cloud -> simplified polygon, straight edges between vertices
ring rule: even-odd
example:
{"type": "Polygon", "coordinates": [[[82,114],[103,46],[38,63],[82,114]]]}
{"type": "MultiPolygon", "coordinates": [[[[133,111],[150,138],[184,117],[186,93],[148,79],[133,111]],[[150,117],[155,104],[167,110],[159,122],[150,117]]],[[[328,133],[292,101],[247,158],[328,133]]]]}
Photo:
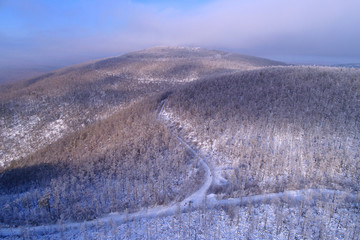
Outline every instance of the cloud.
{"type": "Polygon", "coordinates": [[[37,2],[31,5],[32,11],[26,11],[20,3],[29,1],[17,1],[17,4],[6,3],[21,24],[17,23],[17,32],[23,34],[14,34],[15,30],[6,32],[0,32],[1,51],[5,53],[2,57],[15,61],[36,59],[38,62],[59,59],[76,59],[83,60],[93,57],[102,57],[108,55],[114,55],[133,50],[159,45],[189,45],[240,51],[248,54],[259,55],[302,55],[342,57],[360,57],[360,32],[358,28],[360,24],[360,0],[319,0],[315,1],[307,0],[298,1],[292,0],[224,0],[202,1],[194,5],[190,1],[186,1],[179,8],[175,5],[164,5],[166,1],[161,1],[155,4],[127,0],[121,1],[92,1],[78,0],[70,5],[62,3],[54,5],[50,2],[37,2]]]}
{"type": "Polygon", "coordinates": [[[307,0],[301,1],[289,1],[281,0],[271,1],[263,0],[261,1],[217,1],[187,15],[179,15],[172,17],[164,16],[158,12],[139,20],[134,18],[134,29],[145,29],[140,32],[133,31],[134,36],[141,37],[144,32],[149,35],[153,34],[154,39],[158,35],[160,41],[167,41],[176,44],[192,44],[226,48],[264,50],[272,52],[271,48],[277,51],[301,52],[305,50],[318,54],[355,54],[360,55],[360,50],[358,46],[359,34],[358,27],[360,23],[360,16],[357,11],[360,7],[360,1],[341,1],[327,0],[311,1],[307,0]],[[345,46],[352,46],[351,48],[345,46]]]}

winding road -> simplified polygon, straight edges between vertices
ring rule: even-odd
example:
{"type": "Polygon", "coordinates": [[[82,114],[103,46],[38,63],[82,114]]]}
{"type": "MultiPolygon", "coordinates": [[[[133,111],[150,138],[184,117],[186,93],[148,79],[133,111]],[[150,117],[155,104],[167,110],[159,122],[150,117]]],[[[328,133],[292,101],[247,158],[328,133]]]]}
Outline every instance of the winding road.
{"type": "MultiPolygon", "coordinates": [[[[360,204],[360,195],[352,194],[347,192],[327,189],[306,189],[265,194],[228,199],[218,200],[215,194],[206,195],[214,179],[214,172],[205,159],[200,156],[192,147],[179,136],[176,136],[178,141],[183,145],[194,155],[194,159],[197,159],[205,171],[205,177],[204,182],[200,188],[182,201],[166,206],[159,206],[127,214],[123,213],[111,213],[106,216],[89,221],[83,222],[66,223],[61,225],[56,224],[52,225],[31,227],[26,228],[30,233],[43,234],[49,234],[57,232],[75,229],[79,230],[84,224],[88,227],[95,226],[99,224],[106,223],[113,221],[119,224],[143,218],[153,218],[174,215],[180,212],[188,212],[193,211],[201,207],[205,207],[210,209],[219,206],[245,206],[249,204],[270,204],[279,201],[293,204],[297,204],[306,201],[307,204],[316,204],[317,201],[330,201],[335,198],[341,198],[346,202],[360,204]]],[[[0,237],[17,236],[23,234],[24,228],[2,228],[0,231],[0,237]]],[[[163,100],[158,114],[158,120],[162,121],[162,114],[167,100],[163,100]]]]}

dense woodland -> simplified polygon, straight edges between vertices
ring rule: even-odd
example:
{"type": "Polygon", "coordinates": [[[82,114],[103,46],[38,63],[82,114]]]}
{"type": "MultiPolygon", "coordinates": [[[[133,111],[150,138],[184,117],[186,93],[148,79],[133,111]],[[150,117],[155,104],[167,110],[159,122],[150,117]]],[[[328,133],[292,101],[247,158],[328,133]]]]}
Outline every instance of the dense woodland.
{"type": "Polygon", "coordinates": [[[151,82],[145,84],[131,79],[124,79],[120,77],[103,74],[96,72],[90,68],[84,70],[80,68],[65,74],[55,74],[38,82],[16,91],[10,91],[5,94],[0,95],[0,126],[3,132],[0,144],[3,150],[1,154],[1,160],[7,163],[25,156],[68,133],[78,130],[91,123],[99,119],[107,117],[123,107],[134,101],[138,100],[147,95],[158,94],[172,86],[171,83],[160,84],[151,82]],[[68,83],[64,79],[73,79],[74,82],[68,83]],[[91,82],[86,79],[96,79],[91,82]],[[57,126],[62,131],[56,131],[57,126]],[[71,85],[68,89],[66,85],[71,85]]]}
{"type": "Polygon", "coordinates": [[[218,51],[213,51],[201,49],[183,48],[153,48],[116,57],[99,60],[62,69],[34,78],[10,84],[0,85],[0,121],[1,137],[0,166],[9,164],[11,161],[20,159],[67,134],[75,131],[101,118],[105,118],[126,105],[141,98],[166,91],[170,88],[178,86],[190,81],[216,74],[220,74],[270,65],[278,65],[282,63],[269,60],[218,51]]]}
{"type": "Polygon", "coordinates": [[[222,191],[228,196],[236,197],[267,192],[279,192],[285,189],[324,188],[337,189],[358,192],[360,179],[360,154],[358,148],[360,141],[360,72],[356,70],[309,67],[277,67],[245,72],[192,83],[169,98],[166,108],[176,116],[179,123],[184,123],[184,134],[191,133],[197,137],[196,142],[209,153],[214,165],[218,167],[224,166],[229,168],[223,173],[230,183],[224,189],[216,189],[222,191]]]}
{"type": "Polygon", "coordinates": [[[157,120],[157,113],[158,101],[154,99],[147,99],[131,106],[113,115],[105,120],[99,121],[75,133],[71,134],[40,150],[28,157],[14,163],[2,173],[0,180],[0,204],[2,208],[0,215],[0,222],[11,225],[54,223],[59,220],[72,220],[79,221],[92,219],[106,213],[117,211],[124,212],[131,212],[143,207],[148,207],[158,204],[166,204],[172,201],[179,201],[196,189],[203,179],[201,170],[188,152],[172,136],[169,128],[157,120]]]}
{"type": "MultiPolygon", "coordinates": [[[[1,162],[6,163],[0,170],[0,227],[31,226],[68,223],[96,219],[114,211],[127,214],[155,206],[176,204],[199,189],[207,175],[198,160],[176,137],[181,137],[206,160],[212,174],[219,174],[226,180],[220,184],[214,180],[206,196],[218,200],[303,189],[325,189],[340,190],[360,197],[360,71],[352,69],[313,67],[264,67],[283,64],[267,60],[216,51],[186,48],[155,48],[64,69],[38,78],[0,87],[1,162]]],[[[357,239],[359,229],[359,200],[348,202],[343,198],[335,196],[327,201],[311,202],[311,195],[296,204],[279,199],[254,205],[250,202],[245,206],[225,205],[207,210],[206,199],[199,209],[160,218],[138,220],[117,225],[110,221],[86,230],[86,225],[80,230],[78,239],[99,238],[99,234],[120,239],[165,238],[175,239],[244,238],[250,239],[279,237],[288,239],[305,238],[328,239],[336,235],[346,239],[357,239]]],[[[70,237],[54,235],[54,239],[66,239],[70,237]]],[[[23,237],[31,239],[31,233],[24,232],[23,237]]]]}

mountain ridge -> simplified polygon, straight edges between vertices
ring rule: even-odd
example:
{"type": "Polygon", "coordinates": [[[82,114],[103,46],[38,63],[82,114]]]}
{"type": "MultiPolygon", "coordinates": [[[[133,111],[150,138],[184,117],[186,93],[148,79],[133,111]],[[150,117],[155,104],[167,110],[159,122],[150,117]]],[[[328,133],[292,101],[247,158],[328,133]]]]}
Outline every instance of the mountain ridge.
{"type": "MultiPolygon", "coordinates": [[[[0,158],[2,163],[16,159],[15,155],[24,156],[22,152],[27,148],[21,148],[19,144],[23,138],[34,146],[41,144],[25,129],[33,129],[38,136],[56,126],[59,130],[51,134],[60,136],[66,133],[71,132],[101,116],[106,116],[117,109],[122,105],[126,105],[135,99],[145,95],[157,93],[187,82],[215,74],[221,74],[246,69],[250,69],[267,64],[279,64],[275,62],[262,60],[256,65],[252,65],[258,58],[227,60],[219,60],[216,56],[220,51],[200,49],[193,50],[188,48],[152,48],[114,57],[92,61],[61,69],[38,77],[0,87],[0,110],[2,118],[1,127],[5,133],[1,142],[5,151],[0,158]],[[189,58],[193,53],[201,53],[195,57],[189,58]],[[160,60],[159,56],[166,56],[160,60]],[[180,59],[174,56],[182,56],[180,59]],[[9,157],[6,155],[11,152],[9,157]]],[[[51,139],[45,139],[42,144],[51,139]]],[[[226,55],[225,51],[220,54],[226,55]]]]}

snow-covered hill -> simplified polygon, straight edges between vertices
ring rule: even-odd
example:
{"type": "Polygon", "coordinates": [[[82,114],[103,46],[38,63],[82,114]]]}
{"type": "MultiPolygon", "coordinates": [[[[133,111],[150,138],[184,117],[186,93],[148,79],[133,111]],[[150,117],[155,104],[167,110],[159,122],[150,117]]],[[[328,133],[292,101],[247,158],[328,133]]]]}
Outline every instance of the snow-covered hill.
{"type": "Polygon", "coordinates": [[[136,100],[155,93],[159,93],[177,85],[215,74],[219,75],[230,72],[272,65],[278,65],[282,63],[264,59],[196,48],[177,48],[159,47],[127,54],[122,56],[95,61],[63,69],[35,78],[12,84],[0,85],[0,127],[1,137],[0,166],[9,165],[11,161],[17,160],[38,150],[55,141],[60,137],[72,132],[78,130],[100,118],[105,118],[124,106],[136,100]]]}
{"type": "Polygon", "coordinates": [[[359,236],[360,208],[360,155],[358,147],[360,142],[360,71],[355,69],[297,66],[289,66],[269,60],[205,49],[157,47],[59,70],[37,78],[2,86],[0,92],[0,137],[0,238],[9,239],[264,239],[355,239],[359,236]]]}

